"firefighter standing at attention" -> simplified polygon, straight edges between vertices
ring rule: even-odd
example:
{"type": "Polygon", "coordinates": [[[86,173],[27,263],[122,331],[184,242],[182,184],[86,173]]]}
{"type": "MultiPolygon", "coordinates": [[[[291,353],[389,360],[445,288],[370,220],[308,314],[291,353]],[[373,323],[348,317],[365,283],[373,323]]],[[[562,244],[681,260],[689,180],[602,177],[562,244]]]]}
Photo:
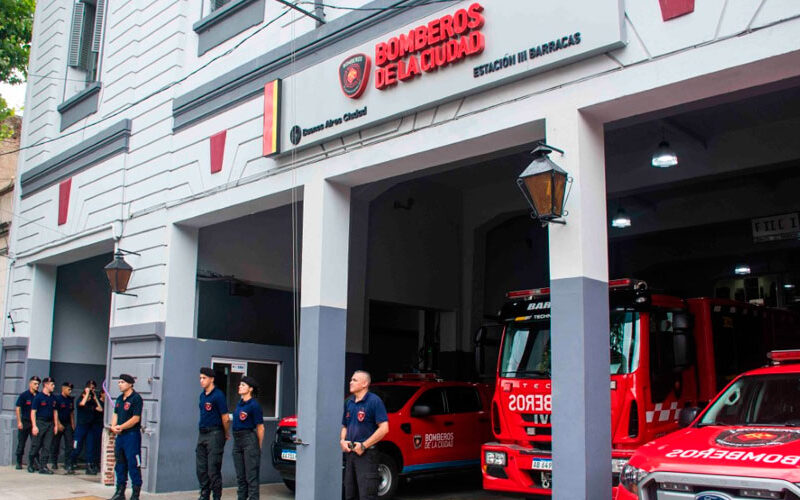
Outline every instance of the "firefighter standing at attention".
{"type": "Polygon", "coordinates": [[[213,500],[219,500],[222,495],[222,484],[221,471],[223,454],[226,441],[229,437],[229,428],[230,424],[225,394],[215,386],[215,374],[212,368],[204,367],[200,369],[200,383],[202,390],[199,396],[199,432],[196,450],[196,470],[200,488],[200,500],[208,500],[213,493],[213,500]]]}
{"type": "Polygon", "coordinates": [[[234,411],[232,424],[234,437],[233,458],[237,479],[237,492],[238,500],[259,500],[259,477],[261,450],[264,435],[263,414],[260,406],[256,399],[258,388],[256,380],[249,376],[243,376],[239,385],[238,393],[241,397],[234,411]]]}
{"type": "Polygon", "coordinates": [[[139,500],[142,483],[141,470],[141,418],[143,406],[143,401],[141,397],[133,388],[135,380],[130,374],[120,374],[118,384],[121,394],[117,397],[112,418],[111,431],[116,435],[115,444],[115,459],[116,491],[111,500],[125,500],[125,490],[128,476],[130,476],[132,487],[132,494],[129,500],[139,500]]]}
{"type": "Polygon", "coordinates": [[[47,377],[42,380],[42,391],[35,396],[32,404],[31,415],[33,442],[30,450],[28,470],[31,473],[35,471],[33,464],[38,460],[40,465],[39,474],[54,474],[47,466],[54,434],[58,433],[58,420],[56,410],[56,398],[53,394],[55,383],[53,378],[47,377]],[[41,451],[41,459],[39,460],[39,452],[41,451]]]}
{"type": "MultiPolygon", "coordinates": [[[[29,389],[20,394],[16,402],[16,414],[18,433],[18,441],[16,451],[16,470],[22,470],[22,461],[27,440],[31,433],[32,428],[31,415],[32,402],[36,395],[40,384],[40,378],[37,376],[32,376],[29,381],[29,389]]],[[[29,464],[35,467],[37,464],[29,464]]]]}
{"type": "Polygon", "coordinates": [[[348,383],[352,396],[346,400],[340,439],[341,450],[346,453],[344,483],[346,500],[377,500],[378,480],[376,453],[374,447],[389,431],[388,417],[382,399],[368,390],[371,380],[369,373],[361,370],[355,372],[348,383]]]}
{"type": "Polygon", "coordinates": [[[57,412],[58,417],[57,422],[58,433],[54,436],[52,449],[50,458],[53,470],[58,469],[58,461],[62,439],[64,443],[64,461],[65,469],[69,472],[71,467],[70,464],[70,459],[73,446],[73,432],[75,427],[74,412],[74,400],[71,394],[74,385],[65,381],[61,387],[61,394],[56,396],[57,412]]]}

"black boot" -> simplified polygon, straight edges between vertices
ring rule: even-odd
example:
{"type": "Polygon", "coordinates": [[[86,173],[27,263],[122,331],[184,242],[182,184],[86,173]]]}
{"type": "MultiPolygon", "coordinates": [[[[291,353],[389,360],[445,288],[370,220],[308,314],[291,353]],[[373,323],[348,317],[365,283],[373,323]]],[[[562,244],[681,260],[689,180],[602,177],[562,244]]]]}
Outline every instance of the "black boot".
{"type": "Polygon", "coordinates": [[[29,459],[29,463],[27,467],[27,471],[28,473],[32,473],[36,472],[36,468],[35,470],[33,463],[29,459]]]}
{"type": "Polygon", "coordinates": [[[70,459],[67,459],[65,462],[64,467],[66,474],[71,475],[75,474],[73,466],[70,459]]]}
{"type": "Polygon", "coordinates": [[[54,470],[58,470],[58,464],[59,463],[55,462],[51,464],[51,469],[54,470]]]}
{"type": "Polygon", "coordinates": [[[40,468],[39,471],[40,474],[49,475],[51,475],[55,473],[47,467],[46,464],[40,468]]]}
{"type": "Polygon", "coordinates": [[[140,500],[141,485],[135,486],[137,485],[133,485],[132,488],[132,495],[129,500],[140,500]]]}
{"type": "Polygon", "coordinates": [[[16,459],[16,470],[20,470],[23,468],[22,465],[22,456],[17,456],[16,459]]]}
{"type": "Polygon", "coordinates": [[[126,500],[125,495],[125,486],[124,484],[122,485],[117,485],[116,490],[114,496],[109,499],[110,500],[126,500]]]}

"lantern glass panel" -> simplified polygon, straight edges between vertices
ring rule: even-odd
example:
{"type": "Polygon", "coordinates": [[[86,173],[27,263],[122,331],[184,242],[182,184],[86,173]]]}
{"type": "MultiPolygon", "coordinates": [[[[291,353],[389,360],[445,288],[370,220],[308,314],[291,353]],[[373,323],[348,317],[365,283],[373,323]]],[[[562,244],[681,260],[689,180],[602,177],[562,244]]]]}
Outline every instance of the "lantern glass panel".
{"type": "Polygon", "coordinates": [[[546,216],[550,214],[552,210],[553,196],[550,171],[546,171],[541,173],[524,178],[525,186],[530,196],[534,206],[533,207],[538,216],[546,216]]]}
{"type": "Polygon", "coordinates": [[[554,217],[562,217],[563,213],[564,201],[567,179],[567,175],[557,172],[553,172],[553,203],[552,207],[554,217]]]}

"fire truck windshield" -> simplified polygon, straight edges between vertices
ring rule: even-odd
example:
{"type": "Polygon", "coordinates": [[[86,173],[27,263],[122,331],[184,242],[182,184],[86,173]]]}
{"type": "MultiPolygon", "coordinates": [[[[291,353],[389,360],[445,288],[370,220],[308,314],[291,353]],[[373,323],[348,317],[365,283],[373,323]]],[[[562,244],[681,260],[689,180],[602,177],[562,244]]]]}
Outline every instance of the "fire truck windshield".
{"type": "Polygon", "coordinates": [[[638,367],[639,359],[638,345],[639,341],[639,331],[638,327],[639,313],[631,310],[613,310],[610,315],[610,349],[611,375],[631,373],[638,367]]]}
{"type": "Polygon", "coordinates": [[[504,339],[500,371],[500,377],[523,378],[550,378],[550,336],[549,321],[517,324],[512,323],[507,326],[504,339]]]}
{"type": "Polygon", "coordinates": [[[735,426],[754,425],[800,427],[800,373],[787,373],[783,374],[741,377],[716,399],[697,425],[701,426],[716,425],[735,426]]]}
{"type": "Polygon", "coordinates": [[[418,386],[397,386],[375,385],[370,387],[370,391],[379,396],[383,402],[388,413],[394,413],[400,410],[406,403],[418,390],[418,386]]]}

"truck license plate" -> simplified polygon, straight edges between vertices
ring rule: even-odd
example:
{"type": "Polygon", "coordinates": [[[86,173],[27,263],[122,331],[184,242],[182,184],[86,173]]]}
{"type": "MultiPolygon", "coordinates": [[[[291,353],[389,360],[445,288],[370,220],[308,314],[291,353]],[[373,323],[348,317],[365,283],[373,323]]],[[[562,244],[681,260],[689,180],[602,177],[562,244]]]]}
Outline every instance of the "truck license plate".
{"type": "Polygon", "coordinates": [[[296,450],[282,450],[281,455],[281,459],[291,461],[296,461],[296,450]]]}
{"type": "Polygon", "coordinates": [[[531,468],[534,470],[545,470],[549,471],[552,470],[552,459],[546,459],[534,458],[532,460],[532,464],[531,468]]]}

